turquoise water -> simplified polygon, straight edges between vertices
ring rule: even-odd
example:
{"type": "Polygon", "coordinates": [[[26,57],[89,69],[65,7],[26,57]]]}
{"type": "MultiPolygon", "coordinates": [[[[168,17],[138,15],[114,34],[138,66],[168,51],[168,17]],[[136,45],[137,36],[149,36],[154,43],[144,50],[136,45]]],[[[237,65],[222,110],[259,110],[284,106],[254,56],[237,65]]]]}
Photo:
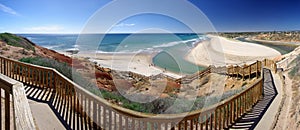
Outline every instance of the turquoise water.
{"type": "Polygon", "coordinates": [[[158,66],[169,71],[179,73],[190,74],[204,69],[204,68],[189,62],[184,59],[185,55],[196,45],[196,43],[206,38],[201,34],[81,34],[83,35],[75,34],[20,34],[20,35],[28,38],[28,39],[41,46],[58,51],[64,51],[75,48],[80,50],[80,52],[110,53],[155,53],[159,52],[153,59],[153,63],[158,66]]]}
{"type": "Polygon", "coordinates": [[[185,60],[184,58],[190,49],[190,48],[182,44],[180,44],[164,50],[157,54],[153,59],[153,63],[158,66],[169,71],[176,72],[174,73],[192,74],[198,71],[203,70],[206,68],[204,67],[198,66],[185,60]]]}
{"type": "Polygon", "coordinates": [[[272,44],[263,42],[255,41],[247,40],[244,38],[238,38],[237,40],[244,42],[248,42],[258,44],[272,48],[280,52],[282,55],[287,54],[294,50],[294,49],[298,47],[297,45],[287,45],[283,43],[281,44],[272,44]]]}

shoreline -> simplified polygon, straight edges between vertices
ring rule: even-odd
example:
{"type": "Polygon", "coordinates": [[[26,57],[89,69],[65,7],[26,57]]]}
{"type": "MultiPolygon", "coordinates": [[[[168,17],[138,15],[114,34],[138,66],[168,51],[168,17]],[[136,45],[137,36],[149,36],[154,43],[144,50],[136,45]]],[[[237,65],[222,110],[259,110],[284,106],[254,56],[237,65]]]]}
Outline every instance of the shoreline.
{"type": "MultiPolygon", "coordinates": [[[[237,65],[250,64],[253,62],[267,58],[272,59],[282,55],[279,52],[269,47],[252,43],[236,41],[232,41],[220,36],[206,35],[210,39],[196,43],[196,46],[193,48],[185,55],[184,60],[199,66],[207,67],[211,65],[218,66],[237,65]]],[[[145,52],[131,53],[132,52],[116,53],[107,53],[85,52],[80,52],[77,54],[72,54],[67,52],[57,51],[59,53],[66,55],[66,56],[73,57],[89,59],[90,62],[94,62],[99,66],[116,70],[125,71],[129,71],[140,74],[145,76],[149,76],[154,75],[163,74],[177,79],[182,77],[185,75],[167,70],[159,66],[156,66],[153,62],[153,58],[162,51],[145,52]]]]}
{"type": "Polygon", "coordinates": [[[83,58],[88,58],[90,62],[95,62],[98,66],[122,71],[129,71],[146,76],[148,76],[162,74],[172,77],[176,79],[180,78],[183,76],[179,74],[174,72],[169,71],[165,71],[164,69],[154,65],[153,61],[153,57],[154,57],[160,52],[153,52],[151,53],[147,52],[133,53],[100,53],[84,52],[80,52],[77,54],[72,54],[74,55],[69,54],[66,52],[59,52],[57,53],[61,53],[70,57],[83,58]]]}
{"type": "Polygon", "coordinates": [[[218,66],[237,65],[250,64],[258,60],[261,60],[266,58],[273,59],[282,55],[280,53],[274,49],[265,46],[247,42],[232,41],[220,36],[207,35],[208,38],[209,36],[209,40],[204,41],[200,43],[189,52],[185,58],[186,60],[198,65],[203,66],[207,66],[211,65],[218,66]]]}
{"type": "Polygon", "coordinates": [[[283,44],[293,46],[300,46],[300,42],[294,42],[280,41],[266,40],[256,39],[258,38],[253,37],[249,37],[244,39],[247,39],[245,40],[252,41],[263,42],[276,45],[282,45],[283,44]]]}

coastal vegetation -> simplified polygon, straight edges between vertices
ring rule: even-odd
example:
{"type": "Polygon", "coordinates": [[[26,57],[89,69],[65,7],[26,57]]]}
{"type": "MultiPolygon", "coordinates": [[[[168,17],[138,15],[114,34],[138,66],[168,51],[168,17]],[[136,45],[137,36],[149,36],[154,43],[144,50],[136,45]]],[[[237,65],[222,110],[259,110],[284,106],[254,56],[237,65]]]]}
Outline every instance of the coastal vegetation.
{"type": "Polygon", "coordinates": [[[240,32],[222,33],[218,33],[219,36],[226,37],[226,38],[240,41],[245,42],[249,42],[263,45],[274,49],[278,51],[282,54],[286,54],[292,51],[297,47],[300,45],[300,31],[273,31],[271,32],[240,32]]]}
{"type": "Polygon", "coordinates": [[[293,66],[291,70],[289,72],[289,76],[293,78],[297,78],[298,77],[299,79],[300,75],[300,56],[297,56],[290,64],[289,66],[293,66]]]}
{"type": "Polygon", "coordinates": [[[284,43],[299,43],[300,41],[300,31],[267,31],[263,32],[229,32],[219,33],[217,34],[223,37],[234,39],[240,37],[253,37],[258,40],[262,40],[273,41],[284,43]]]}
{"type": "Polygon", "coordinates": [[[67,65],[67,63],[58,62],[58,61],[53,59],[42,57],[28,57],[26,58],[21,58],[19,61],[32,64],[37,65],[38,65],[42,66],[56,69],[56,70],[68,78],[72,80],[72,69],[71,67],[67,65]]]}
{"type": "Polygon", "coordinates": [[[21,37],[14,34],[6,33],[1,33],[0,36],[0,41],[2,41],[6,43],[11,46],[20,47],[25,48],[23,49],[35,51],[34,44],[35,46],[35,44],[31,42],[31,41],[26,38],[21,37]]]}
{"type": "Polygon", "coordinates": [[[300,42],[300,31],[276,31],[272,32],[260,33],[259,35],[255,36],[256,39],[272,41],[287,42],[292,42],[297,43],[295,42],[300,42]]]}

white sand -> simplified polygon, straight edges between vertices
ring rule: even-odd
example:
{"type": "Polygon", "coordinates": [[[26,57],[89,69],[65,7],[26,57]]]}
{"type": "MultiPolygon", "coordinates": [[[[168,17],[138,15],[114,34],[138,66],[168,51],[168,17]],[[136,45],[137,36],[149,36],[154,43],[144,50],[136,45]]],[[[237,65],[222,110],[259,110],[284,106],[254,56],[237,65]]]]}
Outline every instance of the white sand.
{"type": "MultiPolygon", "coordinates": [[[[210,40],[199,43],[196,47],[192,49],[186,57],[187,60],[198,65],[209,66],[209,65],[222,66],[229,64],[247,64],[266,58],[271,59],[280,56],[279,52],[273,49],[260,45],[252,43],[241,42],[231,41],[224,38],[209,35],[208,37],[212,39],[210,40]]],[[[169,76],[176,78],[183,77],[181,75],[164,70],[156,66],[152,66],[152,59],[155,54],[143,53],[136,53],[138,54],[130,53],[98,53],[96,54],[92,52],[80,52],[77,54],[71,55],[63,52],[59,52],[72,57],[79,57],[90,58],[90,61],[95,62],[100,66],[123,71],[129,71],[133,72],[147,76],[156,75],[162,73],[169,76]]]]}
{"type": "Polygon", "coordinates": [[[257,60],[261,60],[265,58],[272,59],[281,55],[279,52],[271,48],[253,43],[243,42],[232,41],[222,37],[212,36],[213,35],[209,35],[207,36],[211,39],[206,41],[199,43],[196,47],[192,49],[186,57],[187,60],[193,63],[200,65],[206,66],[213,65],[218,66],[222,66],[230,64],[236,65],[249,64],[254,62],[257,60]]]}
{"type": "Polygon", "coordinates": [[[133,72],[147,76],[156,75],[162,73],[168,76],[175,78],[181,78],[182,76],[178,74],[167,71],[165,71],[160,68],[156,66],[151,65],[154,54],[136,53],[138,54],[128,53],[118,53],[114,54],[110,53],[96,53],[98,54],[93,53],[81,52],[80,53],[70,56],[77,57],[89,57],[91,62],[97,62],[97,64],[103,67],[114,69],[114,70],[129,71],[133,72]]]}

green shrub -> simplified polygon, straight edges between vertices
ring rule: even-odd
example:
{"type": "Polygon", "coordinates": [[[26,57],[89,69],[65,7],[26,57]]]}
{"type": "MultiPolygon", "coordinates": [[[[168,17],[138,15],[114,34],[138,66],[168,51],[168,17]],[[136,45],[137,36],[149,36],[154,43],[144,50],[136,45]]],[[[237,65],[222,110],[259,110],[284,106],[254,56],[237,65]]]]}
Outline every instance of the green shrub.
{"type": "Polygon", "coordinates": [[[32,64],[36,65],[40,65],[41,66],[53,68],[57,70],[57,71],[61,73],[68,78],[72,80],[73,80],[72,75],[72,67],[68,66],[67,63],[65,63],[59,62],[53,59],[41,57],[29,57],[27,58],[23,58],[19,60],[19,61],[32,64]]]}
{"type": "Polygon", "coordinates": [[[300,70],[299,72],[300,68],[300,65],[299,67],[300,63],[300,56],[296,56],[298,57],[292,61],[289,65],[290,67],[293,63],[295,65],[290,71],[288,74],[290,74],[288,75],[292,77],[299,76],[300,76],[300,70]]]}
{"type": "Polygon", "coordinates": [[[17,47],[21,47],[27,50],[30,50],[35,51],[34,44],[35,43],[33,43],[27,39],[13,34],[7,33],[1,33],[0,36],[0,40],[3,41],[9,45],[17,47]]]}

